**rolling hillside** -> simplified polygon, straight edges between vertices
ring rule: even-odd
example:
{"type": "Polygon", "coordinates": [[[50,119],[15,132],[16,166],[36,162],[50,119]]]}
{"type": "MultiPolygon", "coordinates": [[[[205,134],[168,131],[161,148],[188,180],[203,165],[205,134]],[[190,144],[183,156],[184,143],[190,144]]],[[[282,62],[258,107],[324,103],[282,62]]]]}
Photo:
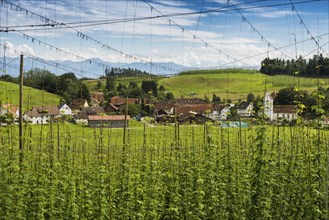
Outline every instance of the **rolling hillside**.
{"type": "MultiPolygon", "coordinates": [[[[42,105],[58,105],[61,98],[61,96],[60,96],[43,91],[36,89],[24,86],[23,89],[23,104],[24,108],[29,107],[27,106],[42,105]]],[[[1,81],[0,82],[0,101],[3,103],[9,103],[13,104],[18,105],[19,101],[19,85],[12,83],[1,81]]]]}
{"type": "MultiPolygon", "coordinates": [[[[198,97],[202,98],[206,95],[211,99],[213,94],[215,94],[223,100],[228,98],[234,101],[240,99],[246,99],[248,93],[252,93],[256,95],[263,95],[265,88],[265,78],[266,80],[266,89],[273,91],[277,91],[283,88],[296,85],[299,85],[299,89],[311,91],[316,89],[318,80],[313,78],[307,78],[287,76],[266,76],[257,71],[251,70],[234,69],[232,70],[227,70],[193,71],[188,74],[184,74],[168,78],[164,78],[158,81],[159,85],[164,85],[167,90],[174,93],[175,97],[198,97]]],[[[320,85],[326,88],[329,87],[329,79],[320,79],[320,85]]]]}
{"type": "MultiPolygon", "coordinates": [[[[180,75],[167,78],[126,77],[118,78],[116,83],[122,83],[128,85],[130,81],[135,81],[140,85],[143,80],[157,80],[159,85],[164,85],[167,91],[174,93],[176,98],[183,97],[195,97],[204,98],[206,94],[211,99],[214,93],[222,99],[229,99],[236,101],[240,99],[245,100],[248,94],[251,93],[263,96],[265,88],[265,78],[266,80],[266,89],[272,91],[278,91],[283,88],[291,86],[299,86],[300,89],[310,91],[316,90],[318,82],[318,79],[314,78],[306,78],[281,75],[273,76],[266,76],[254,70],[236,69],[227,69],[223,70],[204,70],[187,72],[180,75]]],[[[84,82],[90,91],[98,91],[96,85],[98,80],[85,80],[84,82]]],[[[320,85],[326,88],[329,87],[329,79],[320,79],[320,85]]],[[[101,79],[102,85],[101,90],[105,88],[106,79],[101,79]]]]}

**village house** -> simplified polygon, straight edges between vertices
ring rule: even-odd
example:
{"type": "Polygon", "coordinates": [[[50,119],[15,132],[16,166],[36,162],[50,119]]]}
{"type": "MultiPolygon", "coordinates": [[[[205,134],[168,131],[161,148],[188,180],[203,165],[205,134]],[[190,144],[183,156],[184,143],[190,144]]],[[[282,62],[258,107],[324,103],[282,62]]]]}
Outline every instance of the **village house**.
{"type": "Polygon", "coordinates": [[[91,94],[90,92],[91,99],[91,103],[92,107],[96,107],[101,106],[104,102],[105,101],[104,94],[103,92],[92,92],[91,94]]]}
{"type": "Polygon", "coordinates": [[[296,106],[292,105],[274,105],[274,99],[277,93],[272,93],[266,92],[265,96],[263,102],[264,100],[263,106],[264,104],[264,115],[271,121],[286,120],[290,121],[296,119],[297,119],[297,110],[296,106]]]}
{"type": "Polygon", "coordinates": [[[87,125],[88,123],[88,116],[95,115],[105,115],[105,112],[103,108],[101,107],[83,107],[79,113],[74,117],[76,123],[79,124],[83,124],[87,125]]]}
{"type": "Polygon", "coordinates": [[[115,106],[115,105],[111,103],[107,103],[105,107],[104,106],[104,110],[106,114],[111,114],[109,115],[113,114],[117,114],[120,110],[120,108],[115,106]]]}
{"type": "MultiPolygon", "coordinates": [[[[125,124],[125,115],[110,115],[112,116],[104,115],[89,115],[88,118],[88,123],[89,127],[97,128],[101,127],[106,128],[123,128],[125,124]]],[[[128,121],[130,120],[130,116],[128,114],[127,117],[127,127],[128,125],[128,121]]]]}
{"type": "Polygon", "coordinates": [[[212,115],[213,107],[211,104],[185,104],[183,105],[176,105],[174,109],[174,114],[182,118],[184,118],[198,114],[208,116],[212,115]]]}
{"type": "Polygon", "coordinates": [[[253,105],[251,101],[250,103],[245,101],[243,102],[241,102],[237,109],[237,114],[242,117],[251,117],[253,114],[253,105]]]}
{"type": "Polygon", "coordinates": [[[23,117],[26,122],[29,122],[33,124],[46,124],[48,123],[55,118],[60,116],[60,114],[59,110],[57,106],[33,106],[33,108],[25,113],[23,117]]]}
{"type": "Polygon", "coordinates": [[[11,104],[4,104],[0,106],[0,115],[6,115],[10,114],[15,119],[19,117],[19,111],[18,106],[11,104]]]}
{"type": "MultiPolygon", "coordinates": [[[[127,98],[124,98],[119,96],[115,96],[110,99],[112,104],[115,105],[115,106],[120,108],[122,106],[126,104],[127,100],[127,98]]],[[[144,104],[147,104],[148,100],[147,99],[135,98],[128,98],[128,103],[129,105],[138,104],[142,104],[144,101],[144,104]]]]}
{"type": "Polygon", "coordinates": [[[70,102],[72,103],[68,106],[70,107],[73,114],[75,114],[79,113],[81,109],[85,107],[89,107],[89,105],[86,99],[74,99],[70,102]]]}
{"type": "Polygon", "coordinates": [[[228,116],[230,113],[230,107],[225,105],[214,105],[214,109],[212,114],[212,118],[215,120],[227,120],[228,116]]]}
{"type": "Polygon", "coordinates": [[[296,119],[297,119],[297,110],[296,106],[290,105],[274,105],[273,108],[273,121],[277,121],[285,119],[289,121],[296,119]]]}
{"type": "Polygon", "coordinates": [[[61,115],[72,115],[72,111],[70,107],[66,104],[64,103],[65,104],[61,104],[59,107],[59,111],[61,115]]]}
{"type": "Polygon", "coordinates": [[[156,116],[157,117],[163,115],[173,115],[174,113],[175,102],[169,101],[160,101],[156,103],[155,102],[154,108],[154,112],[156,116]]]}

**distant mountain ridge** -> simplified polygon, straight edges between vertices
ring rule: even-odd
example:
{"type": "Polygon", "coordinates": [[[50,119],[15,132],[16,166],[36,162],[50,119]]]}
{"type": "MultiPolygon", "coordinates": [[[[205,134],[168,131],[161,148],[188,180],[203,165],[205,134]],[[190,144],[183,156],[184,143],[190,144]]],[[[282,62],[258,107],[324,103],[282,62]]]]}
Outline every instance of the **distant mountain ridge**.
{"type": "MultiPolygon", "coordinates": [[[[41,61],[30,59],[32,58],[25,57],[24,62],[24,71],[28,71],[34,68],[46,69],[55,74],[60,75],[67,72],[72,72],[76,74],[78,78],[84,77],[93,78],[97,78],[105,74],[105,67],[112,68],[118,67],[121,68],[129,68],[136,69],[157,75],[173,75],[185,70],[189,69],[188,67],[171,62],[164,62],[144,63],[139,62],[125,63],[115,63],[104,61],[98,58],[94,58],[83,61],[57,61],[55,60],[46,62],[50,64],[46,64],[41,61]]],[[[6,65],[3,69],[4,63],[3,56],[0,60],[0,76],[4,73],[14,76],[19,76],[19,65],[20,61],[19,58],[11,58],[7,57],[5,60],[6,65]]]]}

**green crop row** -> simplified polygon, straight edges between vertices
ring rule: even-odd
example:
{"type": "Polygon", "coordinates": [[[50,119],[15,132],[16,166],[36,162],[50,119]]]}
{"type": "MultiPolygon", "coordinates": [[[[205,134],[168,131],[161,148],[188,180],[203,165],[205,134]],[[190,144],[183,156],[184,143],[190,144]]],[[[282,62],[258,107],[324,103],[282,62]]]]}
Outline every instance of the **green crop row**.
{"type": "Polygon", "coordinates": [[[41,126],[26,125],[24,133],[24,149],[19,151],[18,131],[16,127],[1,128],[0,137],[0,219],[323,219],[328,218],[328,195],[329,191],[328,172],[329,132],[300,127],[264,126],[245,129],[226,129],[215,126],[184,126],[132,127],[127,130],[125,138],[121,129],[93,129],[63,124],[53,124],[41,126]]]}

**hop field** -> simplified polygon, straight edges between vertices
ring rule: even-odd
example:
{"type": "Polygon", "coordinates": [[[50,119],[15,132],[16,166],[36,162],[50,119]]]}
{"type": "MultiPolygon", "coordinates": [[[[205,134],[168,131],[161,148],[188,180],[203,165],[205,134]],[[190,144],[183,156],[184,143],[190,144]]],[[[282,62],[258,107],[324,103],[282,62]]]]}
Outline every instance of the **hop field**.
{"type": "Polygon", "coordinates": [[[300,127],[261,126],[244,129],[224,129],[214,125],[196,126],[161,126],[153,127],[133,126],[128,129],[124,139],[122,129],[93,129],[65,124],[53,124],[44,126],[25,125],[24,150],[20,152],[18,146],[18,131],[16,127],[0,128],[0,219],[323,219],[328,218],[328,196],[329,190],[328,173],[329,131],[300,127]]]}

